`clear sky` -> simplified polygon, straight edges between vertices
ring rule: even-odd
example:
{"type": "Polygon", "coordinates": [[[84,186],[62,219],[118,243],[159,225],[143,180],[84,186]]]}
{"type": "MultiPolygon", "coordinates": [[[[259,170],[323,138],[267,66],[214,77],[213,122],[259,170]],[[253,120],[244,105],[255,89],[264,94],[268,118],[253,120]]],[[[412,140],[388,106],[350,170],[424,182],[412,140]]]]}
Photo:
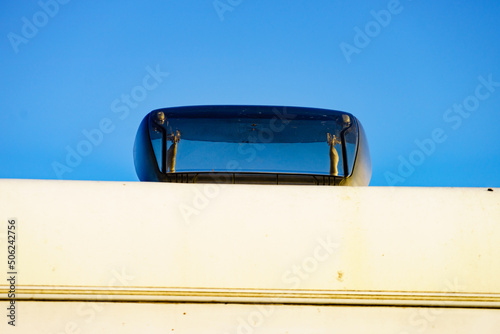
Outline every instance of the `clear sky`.
{"type": "Polygon", "coordinates": [[[373,166],[372,186],[459,186],[500,187],[500,0],[466,1],[383,0],[379,1],[203,0],[120,1],[42,0],[38,1],[3,1],[0,7],[0,93],[0,178],[15,178],[136,181],[132,150],[137,128],[144,115],[156,108],[189,105],[222,104],[264,104],[315,107],[347,111],[358,117],[368,134],[373,166]],[[68,163],[69,151],[85,153],[68,163]]]}

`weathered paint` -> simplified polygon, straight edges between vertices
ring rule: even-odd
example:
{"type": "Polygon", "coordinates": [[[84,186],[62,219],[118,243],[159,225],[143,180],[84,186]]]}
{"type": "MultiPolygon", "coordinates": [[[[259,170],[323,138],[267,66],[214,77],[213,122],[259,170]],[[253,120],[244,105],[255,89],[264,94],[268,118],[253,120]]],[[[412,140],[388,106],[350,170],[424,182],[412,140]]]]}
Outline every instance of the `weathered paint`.
{"type": "MultiPolygon", "coordinates": [[[[66,303],[27,302],[22,300],[83,300],[160,302],[154,312],[159,312],[171,302],[195,302],[287,304],[300,304],[308,310],[315,305],[326,310],[352,310],[353,320],[364,312],[391,318],[391,308],[366,305],[396,305],[403,316],[420,306],[451,307],[450,314],[469,313],[473,319],[499,319],[500,300],[500,189],[470,188],[401,188],[229,185],[15,180],[0,180],[0,249],[6,249],[5,231],[8,218],[16,218],[19,227],[17,245],[19,284],[16,297],[22,322],[29,322],[32,312],[23,313],[23,306],[31,310],[39,305],[62,305],[66,303]],[[359,308],[332,306],[342,304],[366,306],[359,308]],[[462,307],[483,308],[466,310],[462,307]]],[[[298,306],[282,305],[276,308],[292,317],[298,306]]],[[[6,304],[6,280],[0,281],[0,300],[6,304]]],[[[325,318],[321,323],[330,328],[344,328],[333,324],[325,318]]],[[[109,308],[125,307],[120,302],[109,308]]],[[[213,304],[201,304],[212,309],[213,304]]]]}
{"type": "MultiPolygon", "coordinates": [[[[269,333],[310,334],[324,333],[419,334],[423,333],[434,334],[464,334],[477,333],[497,334],[500,327],[500,310],[496,309],[431,308],[409,307],[384,307],[276,305],[228,304],[153,303],[39,302],[22,302],[19,310],[20,318],[17,326],[3,331],[4,323],[0,324],[3,333],[45,333],[52,334],[115,333],[126,334],[149,333],[201,333],[236,334],[269,333]]],[[[0,308],[4,309],[5,303],[0,301],[0,308]]]]}

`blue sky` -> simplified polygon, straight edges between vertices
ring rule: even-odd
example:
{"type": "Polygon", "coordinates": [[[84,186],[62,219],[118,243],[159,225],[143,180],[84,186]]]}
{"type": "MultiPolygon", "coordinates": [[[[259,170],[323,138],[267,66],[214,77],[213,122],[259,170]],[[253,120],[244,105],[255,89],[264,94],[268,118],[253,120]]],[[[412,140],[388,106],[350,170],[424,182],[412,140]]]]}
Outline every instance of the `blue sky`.
{"type": "Polygon", "coordinates": [[[500,42],[500,1],[485,1],[286,1],[248,0],[120,1],[42,0],[38,1],[4,2],[0,5],[0,70],[2,75],[0,95],[0,178],[15,178],[136,181],[132,149],[137,128],[144,115],[154,109],[173,106],[215,104],[268,104],[326,108],[351,112],[362,122],[368,136],[373,164],[372,186],[500,186],[500,42]],[[67,163],[68,152],[78,149],[87,155],[67,163]],[[93,143],[85,147],[86,135],[94,134],[93,143]]]}

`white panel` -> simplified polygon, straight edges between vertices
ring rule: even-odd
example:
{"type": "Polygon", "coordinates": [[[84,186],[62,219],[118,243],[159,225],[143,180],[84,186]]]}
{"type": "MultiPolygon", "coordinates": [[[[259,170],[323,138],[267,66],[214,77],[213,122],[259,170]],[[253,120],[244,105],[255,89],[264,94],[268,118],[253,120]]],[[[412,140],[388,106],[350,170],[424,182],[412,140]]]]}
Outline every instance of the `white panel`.
{"type": "MultiPolygon", "coordinates": [[[[472,333],[497,334],[500,327],[500,309],[460,309],[373,307],[266,305],[220,304],[107,303],[75,302],[21,302],[18,306],[19,317],[15,327],[9,326],[3,319],[0,328],[2,333],[48,333],[52,334],[101,333],[135,334],[140,333],[207,333],[226,334],[277,333],[300,334],[314,333],[405,334],[427,333],[432,334],[468,334],[472,333]]],[[[6,302],[0,302],[0,309],[5,309],[6,302]]]]}
{"type": "MultiPolygon", "coordinates": [[[[251,300],[262,297],[272,301],[294,292],[301,293],[301,303],[308,300],[307,293],[324,292],[326,297],[357,303],[355,295],[346,300],[334,296],[342,293],[367,292],[369,299],[391,299],[390,294],[400,294],[395,299],[413,299],[403,294],[418,292],[425,295],[419,299],[440,303],[444,298],[499,305],[500,287],[500,190],[465,188],[403,188],[224,185],[14,180],[0,180],[0,232],[4,236],[0,241],[0,258],[6,259],[6,220],[15,216],[18,226],[18,246],[19,298],[44,295],[43,286],[81,288],[94,295],[96,287],[131,288],[128,300],[147,293],[132,290],[147,287],[153,291],[148,298],[161,300],[176,288],[181,290],[179,300],[186,289],[195,289],[189,296],[201,296],[202,300],[223,299],[232,291],[251,300]],[[435,293],[463,293],[456,295],[431,296],[435,293]]],[[[49,298],[65,298],[63,292],[49,298]]],[[[6,282],[1,280],[0,289],[6,290],[6,282]]]]}

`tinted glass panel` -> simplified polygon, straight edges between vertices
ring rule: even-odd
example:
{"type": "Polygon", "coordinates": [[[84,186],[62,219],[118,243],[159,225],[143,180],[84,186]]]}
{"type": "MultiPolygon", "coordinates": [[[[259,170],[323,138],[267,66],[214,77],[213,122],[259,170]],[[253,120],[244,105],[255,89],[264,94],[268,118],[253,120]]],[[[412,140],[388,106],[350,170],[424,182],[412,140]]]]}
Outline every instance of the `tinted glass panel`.
{"type": "Polygon", "coordinates": [[[352,171],[357,141],[357,132],[355,124],[351,124],[351,118],[349,114],[328,110],[307,108],[219,106],[220,107],[196,107],[174,108],[156,111],[151,114],[150,131],[153,147],[160,170],[165,173],[194,172],[230,172],[312,174],[343,176],[345,174],[341,140],[345,137],[348,168],[352,171]]]}

